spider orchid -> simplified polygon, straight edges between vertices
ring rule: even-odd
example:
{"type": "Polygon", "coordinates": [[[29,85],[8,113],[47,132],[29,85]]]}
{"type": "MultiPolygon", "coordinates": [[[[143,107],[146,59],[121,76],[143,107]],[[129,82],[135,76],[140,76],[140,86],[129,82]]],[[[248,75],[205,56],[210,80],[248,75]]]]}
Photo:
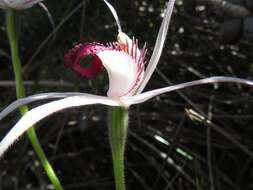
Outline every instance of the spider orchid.
{"type": "Polygon", "coordinates": [[[83,77],[95,77],[101,70],[104,66],[108,74],[109,78],[109,89],[106,96],[100,96],[91,94],[74,92],[66,93],[44,93],[30,96],[16,101],[11,104],[0,113],[0,121],[14,110],[24,105],[40,100],[54,100],[32,109],[19,120],[16,124],[3,139],[0,143],[0,156],[2,156],[9,147],[27,130],[33,125],[44,118],[58,111],[70,108],[96,104],[101,104],[114,107],[122,107],[127,108],[132,105],[141,103],[161,94],[197,85],[215,83],[219,82],[232,83],[238,83],[253,86],[253,81],[238,78],[228,77],[214,77],[183,83],[146,92],[142,92],[152,75],[158,63],[165,41],[175,1],[176,0],[170,0],[167,4],[164,17],[158,33],[157,39],[155,45],[154,50],[145,70],[144,68],[146,60],[145,57],[147,51],[145,46],[139,50],[138,41],[134,38],[129,38],[126,34],[122,32],[121,26],[116,12],[110,3],[104,0],[111,11],[116,21],[118,28],[118,34],[117,41],[106,45],[95,43],[90,43],[80,44],[75,47],[65,55],[65,65],[73,70],[83,77]],[[79,61],[89,55],[93,57],[93,64],[88,68],[82,68],[79,61]]]}
{"type": "Polygon", "coordinates": [[[5,9],[11,8],[12,9],[21,10],[29,8],[38,3],[42,1],[43,0],[0,0],[0,8],[5,9]]]}

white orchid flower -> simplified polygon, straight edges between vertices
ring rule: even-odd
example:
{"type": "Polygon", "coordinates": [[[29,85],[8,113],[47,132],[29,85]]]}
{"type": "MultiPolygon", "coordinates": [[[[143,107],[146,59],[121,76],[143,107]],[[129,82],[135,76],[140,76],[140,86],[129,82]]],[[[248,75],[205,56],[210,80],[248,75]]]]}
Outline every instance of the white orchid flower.
{"type": "Polygon", "coordinates": [[[0,0],[0,8],[5,9],[11,8],[17,10],[21,10],[29,8],[38,3],[42,1],[43,0],[0,0]]]}
{"type": "Polygon", "coordinates": [[[139,49],[137,40],[129,38],[126,34],[122,32],[119,20],[115,10],[106,0],[104,0],[115,17],[118,27],[119,32],[117,41],[106,45],[95,43],[81,44],[72,49],[65,57],[65,64],[76,72],[81,76],[89,77],[93,77],[99,73],[102,67],[106,68],[109,78],[109,89],[106,96],[100,96],[84,93],[46,93],[34,95],[14,102],[0,113],[0,121],[11,112],[21,106],[27,104],[40,100],[49,100],[58,99],[44,104],[33,109],[23,116],[9,132],[0,143],[0,158],[8,148],[27,130],[33,125],[44,118],[58,111],[70,108],[94,104],[101,104],[109,106],[122,106],[127,108],[131,105],[142,103],[158,95],[169,92],[185,88],[202,84],[207,84],[221,82],[241,83],[242,84],[253,86],[253,81],[243,79],[228,77],[213,77],[180,84],[162,88],[146,92],[142,92],[153,73],[159,60],[165,41],[175,1],[176,0],[170,0],[167,4],[165,15],[160,28],[152,55],[145,71],[144,69],[146,49],[144,45],[143,49],[139,49]],[[89,55],[93,57],[93,64],[88,68],[82,68],[79,61],[89,55]]]}

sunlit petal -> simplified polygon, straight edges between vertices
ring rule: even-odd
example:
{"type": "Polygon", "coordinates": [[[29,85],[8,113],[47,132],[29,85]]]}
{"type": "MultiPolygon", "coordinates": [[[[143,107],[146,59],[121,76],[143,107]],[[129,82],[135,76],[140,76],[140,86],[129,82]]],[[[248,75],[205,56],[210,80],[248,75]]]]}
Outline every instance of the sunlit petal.
{"type": "Polygon", "coordinates": [[[33,125],[41,120],[46,117],[58,111],[60,111],[69,108],[87,105],[96,104],[102,104],[110,106],[118,106],[122,105],[119,102],[107,97],[95,96],[90,97],[84,96],[72,96],[74,97],[69,97],[64,99],[51,102],[35,108],[31,110],[22,117],[18,122],[9,132],[0,143],[0,158],[8,148],[26,131],[33,125]]]}
{"type": "Polygon", "coordinates": [[[98,56],[101,60],[103,64],[108,73],[109,81],[109,89],[107,93],[108,97],[120,97],[126,95],[130,95],[134,88],[137,81],[137,80],[141,80],[142,76],[138,76],[138,64],[136,64],[135,60],[130,55],[125,52],[112,50],[106,50],[97,54],[98,56]]]}
{"type": "Polygon", "coordinates": [[[104,1],[112,13],[114,17],[118,27],[118,31],[121,32],[122,30],[121,26],[117,13],[112,5],[106,0],[104,0],[104,1]]]}
{"type": "Polygon", "coordinates": [[[15,101],[8,106],[3,110],[0,113],[0,120],[1,120],[13,111],[24,105],[26,105],[33,102],[42,100],[59,99],[66,98],[66,97],[82,95],[86,95],[88,94],[72,92],[68,92],[66,93],[43,93],[30,96],[29,96],[25,98],[19,99],[15,101]]]}
{"type": "Polygon", "coordinates": [[[151,57],[147,67],[145,73],[143,81],[138,89],[137,93],[141,93],[150,79],[157,65],[161,55],[166,38],[167,33],[171,18],[175,1],[176,0],[170,0],[167,5],[164,18],[160,28],[159,31],[155,45],[154,50],[151,57]]]}
{"type": "Polygon", "coordinates": [[[125,105],[127,105],[138,104],[146,101],[156,96],[161,94],[178,90],[194,86],[198,86],[203,84],[222,83],[237,83],[246,85],[251,86],[253,86],[253,81],[251,80],[242,79],[238,78],[230,77],[211,77],[205,79],[197,80],[180,84],[167,87],[149,91],[141,94],[136,95],[132,97],[123,98],[122,101],[124,101],[125,105]]]}

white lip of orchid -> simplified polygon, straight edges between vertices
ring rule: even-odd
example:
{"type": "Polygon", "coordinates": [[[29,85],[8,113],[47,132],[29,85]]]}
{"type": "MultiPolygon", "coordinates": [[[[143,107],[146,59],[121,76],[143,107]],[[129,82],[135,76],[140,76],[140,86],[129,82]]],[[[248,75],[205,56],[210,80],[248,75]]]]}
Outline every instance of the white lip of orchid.
{"type": "Polygon", "coordinates": [[[118,36],[118,42],[114,45],[108,45],[113,47],[111,49],[102,51],[96,54],[100,59],[103,65],[107,71],[109,79],[109,89],[107,93],[108,97],[116,97],[131,96],[135,94],[139,86],[143,79],[144,73],[144,66],[145,62],[146,48],[145,50],[146,45],[145,44],[141,51],[140,51],[138,47],[138,40],[131,40],[127,35],[122,32],[120,32],[118,36]]]}
{"type": "Polygon", "coordinates": [[[1,8],[5,9],[10,8],[18,10],[21,10],[29,8],[38,3],[42,1],[43,0],[0,0],[0,8],[1,8]]]}
{"type": "Polygon", "coordinates": [[[140,76],[138,76],[138,65],[135,61],[133,57],[129,56],[126,52],[122,52],[114,50],[106,50],[97,54],[97,55],[101,60],[103,65],[107,71],[108,72],[109,80],[109,89],[107,93],[108,97],[116,97],[129,96],[133,95],[136,89],[137,88],[134,88],[138,81],[137,80],[141,81],[143,76],[143,72],[140,73],[140,76]]]}

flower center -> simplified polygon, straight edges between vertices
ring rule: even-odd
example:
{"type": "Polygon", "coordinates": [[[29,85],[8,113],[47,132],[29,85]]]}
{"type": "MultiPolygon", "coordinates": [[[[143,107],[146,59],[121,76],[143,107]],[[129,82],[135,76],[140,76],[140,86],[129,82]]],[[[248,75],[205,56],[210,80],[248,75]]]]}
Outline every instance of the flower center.
{"type": "Polygon", "coordinates": [[[138,41],[134,39],[132,41],[125,33],[120,33],[117,42],[110,43],[106,46],[101,44],[95,43],[91,43],[81,44],[72,49],[69,53],[65,55],[65,65],[70,68],[76,72],[82,77],[87,77],[92,78],[96,76],[101,70],[103,66],[106,70],[108,74],[109,82],[109,89],[107,95],[111,97],[119,97],[133,95],[136,91],[142,81],[144,73],[144,64],[146,51],[145,47],[140,50],[138,48],[138,41]]]}

